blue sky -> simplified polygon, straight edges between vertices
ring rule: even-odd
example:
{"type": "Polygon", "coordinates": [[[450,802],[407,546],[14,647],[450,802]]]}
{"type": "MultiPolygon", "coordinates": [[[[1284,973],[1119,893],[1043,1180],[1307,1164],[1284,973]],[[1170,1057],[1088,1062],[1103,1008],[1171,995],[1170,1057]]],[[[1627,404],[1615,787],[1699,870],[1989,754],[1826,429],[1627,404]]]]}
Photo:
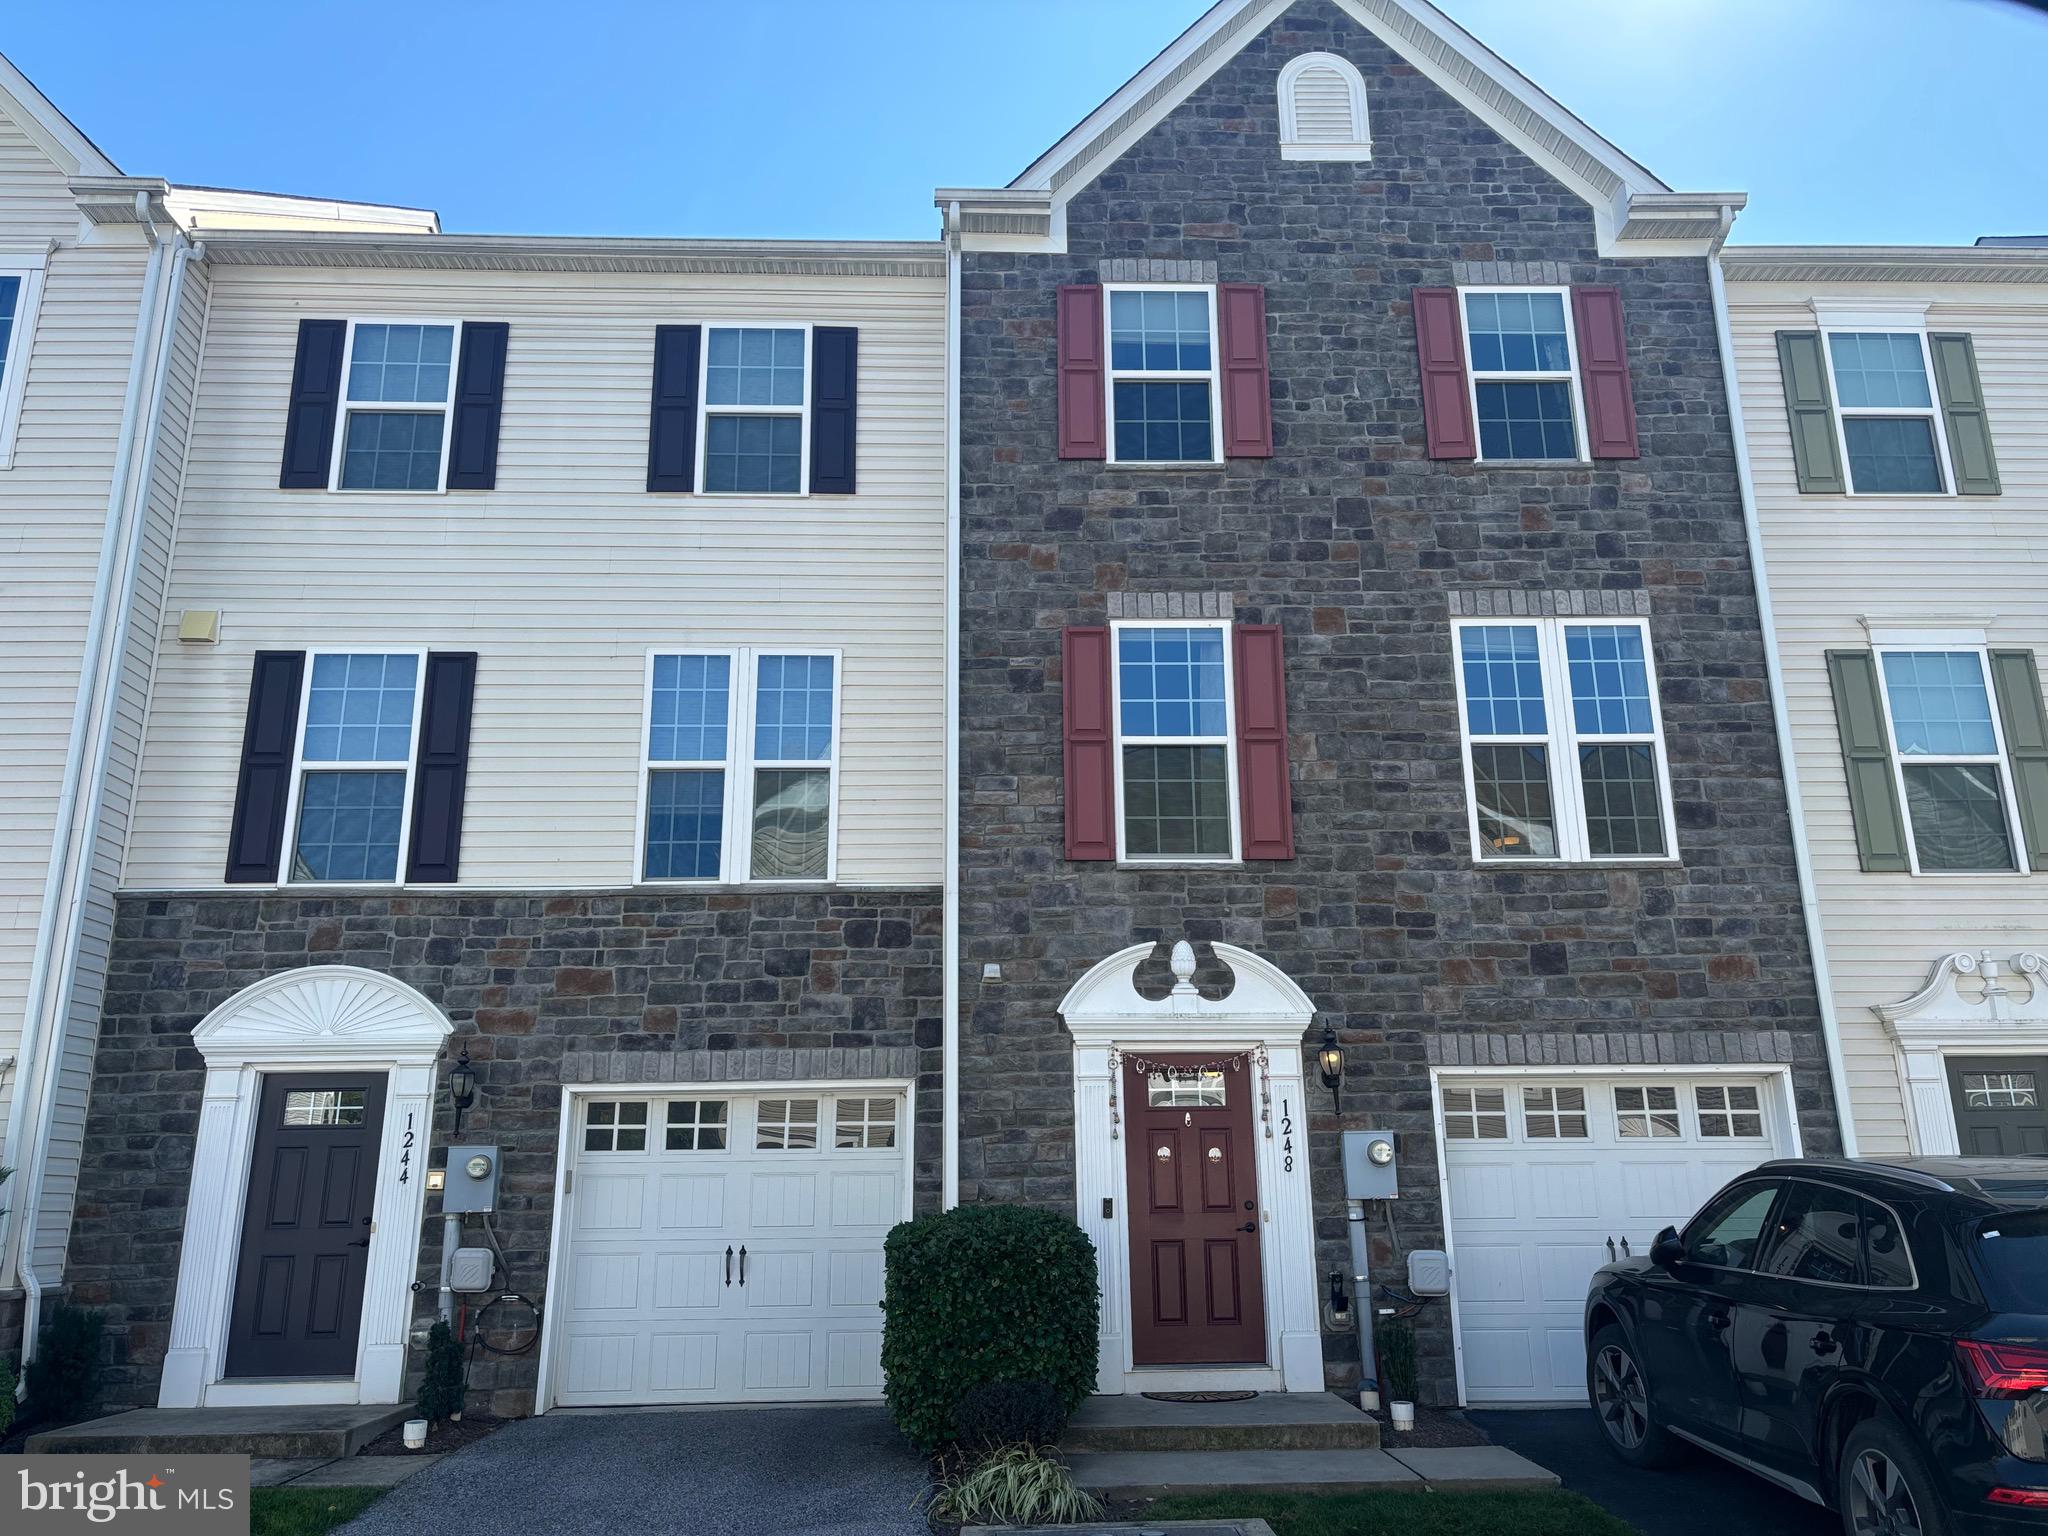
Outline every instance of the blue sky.
{"type": "MultiPolygon", "coordinates": [[[[451,231],[920,239],[935,234],[935,185],[1002,185],[1205,9],[1207,0],[589,0],[579,4],[465,0],[73,0],[10,7],[0,46],[127,171],[185,181],[436,207],[451,231]]],[[[2007,0],[1442,0],[1452,16],[1676,188],[1750,192],[1738,242],[1966,243],[1980,233],[2048,233],[2040,112],[2048,16],[2007,0]]]]}

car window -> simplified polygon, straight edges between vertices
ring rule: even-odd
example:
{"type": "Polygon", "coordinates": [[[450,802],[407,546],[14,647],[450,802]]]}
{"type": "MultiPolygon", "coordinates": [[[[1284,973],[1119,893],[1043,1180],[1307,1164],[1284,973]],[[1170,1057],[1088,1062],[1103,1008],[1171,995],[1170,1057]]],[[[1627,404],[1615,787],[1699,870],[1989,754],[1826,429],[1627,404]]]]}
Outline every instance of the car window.
{"type": "Polygon", "coordinates": [[[1915,1285],[1915,1274],[1907,1242],[1896,1215],[1886,1207],[1867,1200],[1859,1200],[1864,1252],[1865,1284],[1875,1288],[1910,1289],[1915,1285]]]}
{"type": "Polygon", "coordinates": [[[1685,1237],[1687,1261],[1716,1268],[1753,1269],[1763,1231],[1780,1188],[1776,1183],[1744,1184],[1723,1194],[1697,1217],[1685,1237]]]}
{"type": "Polygon", "coordinates": [[[1849,1286],[1861,1284],[1860,1200],[1849,1192],[1821,1184],[1793,1180],[1775,1218],[1770,1239],[1759,1268],[1767,1274],[1806,1281],[1849,1286]]]}
{"type": "Polygon", "coordinates": [[[2048,1313],[2048,1210],[2025,1212],[2007,1212],[1982,1220],[1971,1245],[1973,1258],[1990,1306],[2002,1312],[2048,1313]]]}

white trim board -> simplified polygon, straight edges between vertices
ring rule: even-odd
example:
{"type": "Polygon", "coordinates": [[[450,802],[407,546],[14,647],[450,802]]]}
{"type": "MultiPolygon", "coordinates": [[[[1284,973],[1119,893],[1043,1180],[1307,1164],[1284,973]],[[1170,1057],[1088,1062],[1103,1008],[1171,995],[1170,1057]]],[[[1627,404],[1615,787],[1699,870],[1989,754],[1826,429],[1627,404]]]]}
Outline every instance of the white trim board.
{"type": "Polygon", "coordinates": [[[2048,1054],[2048,955],[2021,950],[2003,962],[1984,949],[1951,953],[1935,960],[1923,989],[1901,1002],[1873,1006],[1894,1045],[1909,1132],[1915,1153],[1921,1156],[1960,1156],[1960,1138],[1948,1073],[1949,1057],[2032,1056],[2048,1054]],[[1982,991],[1972,998],[1957,985],[1961,977],[1981,978],[1982,991]],[[2016,992],[2009,983],[2016,976],[2025,978],[2026,992],[2016,992]]]}

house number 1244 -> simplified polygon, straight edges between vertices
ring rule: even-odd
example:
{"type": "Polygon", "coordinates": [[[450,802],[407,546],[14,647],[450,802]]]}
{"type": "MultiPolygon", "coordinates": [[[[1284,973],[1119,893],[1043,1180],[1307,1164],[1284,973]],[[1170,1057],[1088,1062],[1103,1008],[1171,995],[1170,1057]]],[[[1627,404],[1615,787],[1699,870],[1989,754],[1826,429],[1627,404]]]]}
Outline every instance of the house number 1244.
{"type": "Polygon", "coordinates": [[[409,1111],[406,1118],[406,1127],[402,1136],[402,1153],[399,1163],[399,1170],[398,1182],[403,1185],[409,1182],[410,1170],[416,1138],[414,1127],[414,1113],[409,1111]]]}

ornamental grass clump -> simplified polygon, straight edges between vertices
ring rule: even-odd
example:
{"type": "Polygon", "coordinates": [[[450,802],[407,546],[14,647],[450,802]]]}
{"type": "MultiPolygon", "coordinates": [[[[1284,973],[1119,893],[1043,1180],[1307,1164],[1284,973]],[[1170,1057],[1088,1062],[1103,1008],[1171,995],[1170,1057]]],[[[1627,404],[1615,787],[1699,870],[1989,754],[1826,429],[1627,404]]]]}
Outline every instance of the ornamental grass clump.
{"type": "Polygon", "coordinates": [[[931,1509],[939,1519],[967,1525],[1039,1526],[1071,1524],[1103,1518],[1104,1506],[1094,1495],[1076,1486],[1068,1468],[1053,1455],[1026,1445],[1013,1445],[980,1460],[963,1474],[939,1485],[931,1509]]]}

